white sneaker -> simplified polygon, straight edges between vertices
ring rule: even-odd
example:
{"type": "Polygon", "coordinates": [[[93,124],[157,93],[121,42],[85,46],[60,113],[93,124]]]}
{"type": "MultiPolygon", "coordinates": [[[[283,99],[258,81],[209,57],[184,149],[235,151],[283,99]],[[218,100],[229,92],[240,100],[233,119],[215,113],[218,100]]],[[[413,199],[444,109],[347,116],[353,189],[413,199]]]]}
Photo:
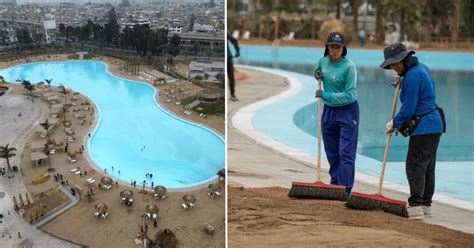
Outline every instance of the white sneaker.
{"type": "Polygon", "coordinates": [[[432,217],[432,210],[431,206],[422,206],[423,213],[425,217],[432,217]]]}
{"type": "Polygon", "coordinates": [[[411,219],[420,220],[424,218],[424,214],[422,206],[408,206],[407,208],[409,219],[411,219]]]}

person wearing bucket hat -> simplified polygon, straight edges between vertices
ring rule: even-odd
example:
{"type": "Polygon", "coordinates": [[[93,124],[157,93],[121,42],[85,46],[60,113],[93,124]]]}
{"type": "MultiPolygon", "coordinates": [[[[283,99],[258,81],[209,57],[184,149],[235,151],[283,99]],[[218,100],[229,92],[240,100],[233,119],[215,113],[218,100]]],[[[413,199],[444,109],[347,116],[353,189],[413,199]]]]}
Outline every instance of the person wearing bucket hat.
{"type": "Polygon", "coordinates": [[[432,199],[435,189],[435,174],[436,154],[441,135],[445,130],[445,122],[443,110],[437,106],[435,90],[435,83],[428,68],[425,64],[419,62],[417,57],[413,57],[414,51],[408,51],[404,45],[400,43],[389,44],[383,51],[384,55],[384,60],[380,65],[381,68],[394,70],[397,74],[403,78],[400,82],[400,96],[401,106],[399,111],[394,118],[386,124],[386,129],[387,133],[394,132],[396,128],[405,136],[410,136],[408,151],[406,158],[406,172],[410,190],[410,196],[408,199],[408,213],[410,218],[415,219],[422,219],[431,216],[431,207],[432,199]]]}
{"type": "Polygon", "coordinates": [[[345,186],[347,198],[349,196],[354,184],[355,174],[355,162],[358,138],[359,118],[359,108],[357,100],[358,96],[356,91],[357,73],[356,67],[354,63],[346,57],[347,53],[343,35],[338,32],[333,32],[328,35],[324,56],[320,58],[316,66],[316,70],[322,70],[321,78],[323,83],[323,89],[316,90],[316,97],[323,101],[324,105],[321,122],[321,128],[325,151],[330,167],[329,173],[331,178],[331,184],[345,186]]]}

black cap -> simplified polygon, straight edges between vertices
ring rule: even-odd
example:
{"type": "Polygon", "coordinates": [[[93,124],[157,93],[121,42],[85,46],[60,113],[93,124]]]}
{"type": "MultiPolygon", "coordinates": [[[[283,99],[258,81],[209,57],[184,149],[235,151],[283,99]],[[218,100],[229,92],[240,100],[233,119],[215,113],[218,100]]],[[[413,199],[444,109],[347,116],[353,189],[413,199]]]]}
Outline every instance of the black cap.
{"type": "Polygon", "coordinates": [[[380,64],[380,67],[384,69],[390,69],[390,65],[393,64],[403,61],[407,56],[411,54],[415,54],[415,52],[413,51],[408,51],[406,47],[401,43],[393,43],[386,47],[383,51],[385,60],[380,64]]]}
{"type": "Polygon", "coordinates": [[[342,34],[338,32],[333,32],[331,33],[330,33],[327,39],[326,45],[336,44],[341,46],[345,46],[344,43],[344,38],[342,34]]]}
{"type": "Polygon", "coordinates": [[[347,53],[347,50],[344,43],[344,38],[342,34],[338,32],[331,32],[328,37],[327,39],[325,52],[324,53],[324,57],[326,57],[329,53],[328,49],[328,45],[336,44],[342,46],[343,46],[343,53],[342,55],[344,58],[347,53]]]}

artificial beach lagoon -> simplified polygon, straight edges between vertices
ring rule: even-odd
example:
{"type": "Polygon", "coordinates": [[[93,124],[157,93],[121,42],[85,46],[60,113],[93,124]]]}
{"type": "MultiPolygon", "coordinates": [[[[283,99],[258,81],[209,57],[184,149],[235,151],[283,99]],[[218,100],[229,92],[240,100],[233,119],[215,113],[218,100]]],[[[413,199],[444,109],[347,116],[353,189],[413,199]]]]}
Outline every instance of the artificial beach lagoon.
{"type": "Polygon", "coordinates": [[[210,130],[199,125],[181,119],[173,115],[159,105],[154,97],[156,92],[154,88],[146,84],[115,77],[108,73],[106,64],[95,61],[88,62],[80,61],[70,62],[26,64],[5,69],[0,71],[7,81],[14,82],[18,80],[26,79],[34,83],[43,81],[47,78],[53,78],[52,85],[57,86],[61,84],[87,96],[94,102],[97,107],[99,121],[87,142],[86,150],[96,165],[106,173],[129,184],[133,180],[141,184],[144,179],[147,185],[162,185],[172,189],[187,188],[207,183],[217,178],[216,172],[224,167],[224,141],[222,137],[210,130]],[[144,176],[152,173],[152,178],[144,176]]]}
{"type": "MultiPolygon", "coordinates": [[[[110,98],[117,90],[121,102],[132,95],[140,105],[136,109],[147,108],[146,103],[152,104],[167,113],[163,118],[175,118],[188,124],[180,127],[209,131],[199,124],[190,123],[173,116],[180,114],[161,101],[156,93],[169,85],[157,86],[156,92],[149,82],[140,83],[133,80],[143,80],[139,76],[128,73],[121,66],[123,62],[114,58],[99,56],[98,60],[106,62],[107,66],[101,62],[93,61],[90,66],[79,68],[70,65],[79,62],[44,63],[45,67],[55,63],[59,65],[38,78],[42,81],[53,78],[52,86],[31,80],[35,87],[34,91],[27,91],[23,85],[7,78],[7,83],[1,83],[10,89],[0,99],[2,115],[2,140],[19,150],[10,162],[20,170],[0,184],[0,191],[6,188],[7,195],[2,202],[5,212],[8,208],[12,214],[3,219],[4,229],[14,233],[21,231],[24,239],[7,239],[5,245],[12,248],[15,244],[27,241],[52,247],[61,247],[42,241],[49,240],[53,242],[59,238],[66,243],[65,247],[75,247],[75,244],[90,247],[130,247],[143,245],[145,239],[156,243],[164,238],[161,234],[166,230],[181,247],[193,247],[201,245],[208,247],[222,247],[225,242],[225,197],[215,197],[223,189],[224,181],[217,182],[216,171],[209,172],[209,177],[200,182],[191,184],[193,178],[174,177],[173,181],[187,181],[186,186],[173,188],[161,183],[159,173],[150,168],[136,176],[136,188],[126,180],[123,168],[100,166],[90,153],[95,139],[103,126],[106,109],[102,108],[98,97],[110,98]],[[77,90],[68,85],[67,95],[61,87],[53,86],[67,83],[55,82],[54,75],[63,73],[70,75],[70,79],[81,73],[87,81],[97,85],[105,82],[109,87],[101,88],[106,92],[101,95],[77,90]],[[139,92],[122,92],[128,90],[127,83],[140,85],[139,92]],[[45,119],[56,122],[55,127],[47,128],[43,126],[45,119]],[[103,74],[120,76],[114,82],[106,82],[107,78],[103,74]],[[45,156],[39,167],[33,154],[45,156]],[[69,106],[65,114],[59,108],[59,113],[56,105],[69,106]],[[149,190],[152,184],[165,186],[168,190],[159,187],[149,190]],[[32,229],[41,230],[39,235],[33,234],[32,229]],[[74,137],[74,141],[68,141],[70,134],[74,137]],[[49,144],[49,149],[38,144],[49,144]],[[49,130],[47,135],[43,136],[45,128],[49,130]],[[54,154],[49,152],[51,148],[55,150],[54,154]],[[73,70],[65,70],[69,65],[73,70]],[[110,85],[116,83],[117,89],[110,85]],[[82,144],[86,150],[81,152],[82,144]],[[207,187],[209,181],[214,182],[207,187]]],[[[131,117],[125,112],[133,110],[118,107],[132,105],[126,102],[117,104],[116,113],[123,111],[123,118],[116,125],[126,125],[125,120],[131,117]]],[[[140,153],[154,146],[147,144],[137,148],[140,153]]],[[[141,120],[134,130],[146,124],[147,120],[141,120]]],[[[195,134],[182,129],[180,136],[195,134]]],[[[110,142],[116,142],[115,134],[111,134],[110,142]]],[[[179,81],[180,87],[188,87],[184,81],[179,81]]],[[[199,153],[196,157],[207,159],[205,155],[199,153]]],[[[24,77],[29,80],[29,76],[22,71],[24,77]]],[[[175,139],[184,139],[176,134],[175,139]]],[[[161,118],[154,125],[159,125],[161,118]]],[[[18,69],[14,67],[3,70],[18,69]]],[[[142,161],[134,161],[136,165],[142,161]]]]}
{"type": "MultiPolygon", "coordinates": [[[[474,203],[473,187],[474,147],[472,141],[474,137],[474,127],[469,114],[473,104],[474,85],[468,80],[474,77],[474,57],[472,53],[432,52],[420,51],[415,54],[421,61],[429,66],[435,80],[438,103],[445,110],[447,121],[447,133],[442,136],[437,158],[437,194],[474,203]]],[[[314,94],[316,90],[316,83],[313,77],[314,66],[324,51],[322,48],[301,48],[250,46],[242,46],[241,56],[237,62],[242,65],[262,67],[268,72],[282,74],[297,80],[300,84],[295,91],[285,98],[259,109],[252,119],[253,126],[259,131],[282,143],[305,153],[315,155],[317,149],[316,145],[317,109],[314,94]]],[[[376,177],[380,175],[380,167],[385,141],[385,124],[389,119],[394,90],[390,83],[395,75],[390,71],[379,69],[378,65],[383,61],[383,52],[376,50],[354,50],[349,47],[348,56],[356,65],[358,70],[358,90],[360,109],[360,122],[358,152],[356,171],[376,177]]],[[[407,186],[404,163],[407,149],[408,139],[400,136],[392,138],[389,153],[389,161],[385,177],[386,181],[407,186]]]]}

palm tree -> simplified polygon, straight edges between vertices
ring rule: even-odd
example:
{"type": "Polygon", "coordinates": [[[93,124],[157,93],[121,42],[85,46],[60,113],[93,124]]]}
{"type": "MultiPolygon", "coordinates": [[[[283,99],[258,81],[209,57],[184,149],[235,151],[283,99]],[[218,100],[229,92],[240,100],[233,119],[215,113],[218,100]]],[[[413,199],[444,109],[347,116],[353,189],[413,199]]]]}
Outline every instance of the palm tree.
{"type": "Polygon", "coordinates": [[[67,106],[63,106],[61,109],[63,114],[63,122],[66,122],[66,114],[68,111],[68,107],[67,106]]]}
{"type": "Polygon", "coordinates": [[[48,119],[45,119],[45,121],[39,124],[46,130],[47,134],[49,130],[49,129],[52,125],[49,123],[48,119]]]}
{"type": "Polygon", "coordinates": [[[46,79],[45,80],[49,87],[49,88],[51,92],[51,81],[54,79],[48,79],[50,80],[46,79]]]}
{"type": "Polygon", "coordinates": [[[0,146],[0,158],[2,158],[6,159],[8,170],[9,171],[11,170],[11,166],[10,163],[9,158],[16,156],[15,151],[17,151],[17,149],[13,147],[11,147],[10,149],[9,144],[8,144],[4,146],[0,146]]]}
{"type": "Polygon", "coordinates": [[[67,97],[68,91],[62,84],[59,86],[60,92],[61,93],[64,95],[65,99],[65,106],[67,103],[67,97]]]}
{"type": "Polygon", "coordinates": [[[50,169],[49,168],[50,172],[52,168],[51,167],[50,157],[51,149],[48,144],[47,142],[46,142],[43,149],[43,152],[46,156],[47,154],[48,162],[50,169]]]}

